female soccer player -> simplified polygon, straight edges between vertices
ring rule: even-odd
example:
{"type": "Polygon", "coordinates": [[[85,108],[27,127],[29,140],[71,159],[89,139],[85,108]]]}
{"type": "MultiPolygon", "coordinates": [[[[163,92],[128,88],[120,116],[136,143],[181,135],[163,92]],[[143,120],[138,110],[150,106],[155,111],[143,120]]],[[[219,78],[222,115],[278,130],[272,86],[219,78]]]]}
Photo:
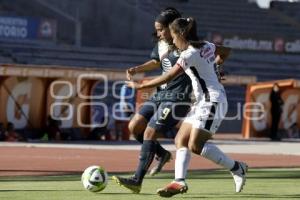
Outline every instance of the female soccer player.
{"type": "MultiPolygon", "coordinates": [[[[144,103],[140,110],[129,123],[129,130],[142,145],[140,155],[139,164],[133,177],[125,178],[117,176],[113,176],[117,183],[127,188],[135,193],[140,193],[142,182],[146,173],[150,166],[156,153],[159,162],[150,172],[151,175],[158,173],[166,162],[168,162],[171,158],[171,153],[163,148],[156,139],[157,139],[158,135],[163,135],[177,125],[181,117],[185,117],[189,110],[190,97],[191,89],[192,89],[191,82],[188,76],[184,74],[184,75],[175,78],[167,84],[158,88],[158,91],[148,101],[144,103]],[[183,102],[180,104],[173,104],[176,102],[183,102]]],[[[180,55],[178,51],[172,43],[172,38],[169,29],[169,24],[177,18],[181,17],[180,13],[175,8],[167,8],[158,15],[154,24],[158,41],[151,55],[152,60],[149,61],[139,66],[134,67],[127,70],[127,78],[130,80],[134,74],[147,71],[151,71],[158,68],[162,69],[163,73],[167,73],[175,64],[180,55]]]]}
{"type": "Polygon", "coordinates": [[[160,196],[165,197],[170,197],[179,193],[185,193],[188,189],[185,179],[190,159],[189,151],[202,156],[230,170],[235,182],[236,188],[236,192],[240,192],[245,184],[247,167],[245,163],[235,161],[228,157],[218,148],[213,144],[207,142],[217,130],[227,111],[227,99],[223,85],[219,81],[214,68],[216,56],[215,55],[216,47],[214,44],[205,41],[199,42],[197,35],[196,24],[195,20],[191,18],[178,18],[170,25],[171,35],[175,46],[182,51],[180,57],[177,61],[176,65],[167,73],[142,85],[136,82],[127,82],[128,86],[138,89],[153,87],[166,83],[174,78],[179,76],[184,73],[188,75],[192,81],[193,91],[196,100],[188,114],[185,118],[179,130],[175,139],[176,147],[175,176],[175,180],[163,188],[157,191],[160,196]]]}

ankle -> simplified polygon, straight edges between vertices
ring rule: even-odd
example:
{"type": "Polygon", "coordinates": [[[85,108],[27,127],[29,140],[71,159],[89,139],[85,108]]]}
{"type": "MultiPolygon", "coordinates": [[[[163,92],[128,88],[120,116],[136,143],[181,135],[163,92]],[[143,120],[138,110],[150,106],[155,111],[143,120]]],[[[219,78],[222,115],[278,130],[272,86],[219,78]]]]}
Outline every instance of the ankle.
{"type": "Polygon", "coordinates": [[[236,161],[235,160],[234,167],[233,165],[232,169],[229,170],[231,171],[237,171],[240,167],[238,162],[236,161]]]}
{"type": "Polygon", "coordinates": [[[131,179],[138,184],[142,184],[142,182],[143,180],[139,178],[135,175],[134,176],[133,175],[131,179]]]}
{"type": "Polygon", "coordinates": [[[186,183],[184,178],[178,178],[180,179],[176,179],[172,182],[175,182],[181,185],[186,186],[186,183]]]}

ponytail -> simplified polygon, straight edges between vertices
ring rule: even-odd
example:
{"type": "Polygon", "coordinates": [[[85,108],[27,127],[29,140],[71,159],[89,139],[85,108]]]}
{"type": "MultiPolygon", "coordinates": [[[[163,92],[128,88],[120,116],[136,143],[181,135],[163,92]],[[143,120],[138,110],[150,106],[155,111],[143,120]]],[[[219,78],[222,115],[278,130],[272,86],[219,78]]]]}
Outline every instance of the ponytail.
{"type": "Polygon", "coordinates": [[[196,23],[194,19],[195,18],[188,17],[187,19],[186,17],[186,21],[188,22],[187,28],[187,32],[189,33],[193,27],[194,25],[195,27],[195,23],[196,23]]]}
{"type": "MultiPolygon", "coordinates": [[[[197,27],[196,22],[193,17],[189,17],[187,18],[180,18],[176,19],[172,24],[171,22],[170,29],[174,31],[173,32],[181,35],[194,46],[193,44],[199,43],[199,38],[197,34],[197,27]]],[[[195,46],[197,46],[196,44],[195,46]]]]}

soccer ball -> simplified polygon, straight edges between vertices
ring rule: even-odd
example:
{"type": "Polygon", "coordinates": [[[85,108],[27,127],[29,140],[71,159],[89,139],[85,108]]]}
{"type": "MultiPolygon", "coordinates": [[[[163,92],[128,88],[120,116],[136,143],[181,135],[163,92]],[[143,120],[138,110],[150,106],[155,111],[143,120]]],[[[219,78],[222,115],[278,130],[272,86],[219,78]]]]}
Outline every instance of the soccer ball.
{"type": "Polygon", "coordinates": [[[107,186],[108,180],[108,175],[104,168],[99,166],[91,166],[87,168],[86,168],[83,173],[81,177],[81,181],[85,189],[92,192],[98,192],[103,190],[107,186]]]}

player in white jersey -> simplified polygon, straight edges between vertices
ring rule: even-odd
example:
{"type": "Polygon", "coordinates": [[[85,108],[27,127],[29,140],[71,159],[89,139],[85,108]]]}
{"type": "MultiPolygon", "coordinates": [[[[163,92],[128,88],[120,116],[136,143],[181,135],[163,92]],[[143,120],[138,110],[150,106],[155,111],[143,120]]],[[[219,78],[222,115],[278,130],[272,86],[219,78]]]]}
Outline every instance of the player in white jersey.
{"type": "Polygon", "coordinates": [[[200,155],[229,170],[234,178],[236,192],[240,192],[245,184],[246,178],[247,164],[233,160],[226,155],[217,147],[213,144],[207,142],[217,130],[227,111],[227,101],[224,87],[220,84],[217,76],[214,70],[216,45],[208,42],[199,42],[197,37],[196,22],[191,18],[178,18],[170,26],[171,33],[175,46],[182,51],[176,65],[167,73],[144,84],[140,84],[135,82],[127,82],[128,86],[138,89],[152,87],[163,84],[184,73],[188,74],[192,81],[194,95],[196,99],[190,111],[184,120],[178,132],[175,140],[177,151],[176,150],[175,173],[175,180],[163,188],[157,191],[160,196],[165,197],[170,197],[179,193],[185,193],[188,189],[185,179],[190,159],[190,151],[196,154],[200,155]]]}

